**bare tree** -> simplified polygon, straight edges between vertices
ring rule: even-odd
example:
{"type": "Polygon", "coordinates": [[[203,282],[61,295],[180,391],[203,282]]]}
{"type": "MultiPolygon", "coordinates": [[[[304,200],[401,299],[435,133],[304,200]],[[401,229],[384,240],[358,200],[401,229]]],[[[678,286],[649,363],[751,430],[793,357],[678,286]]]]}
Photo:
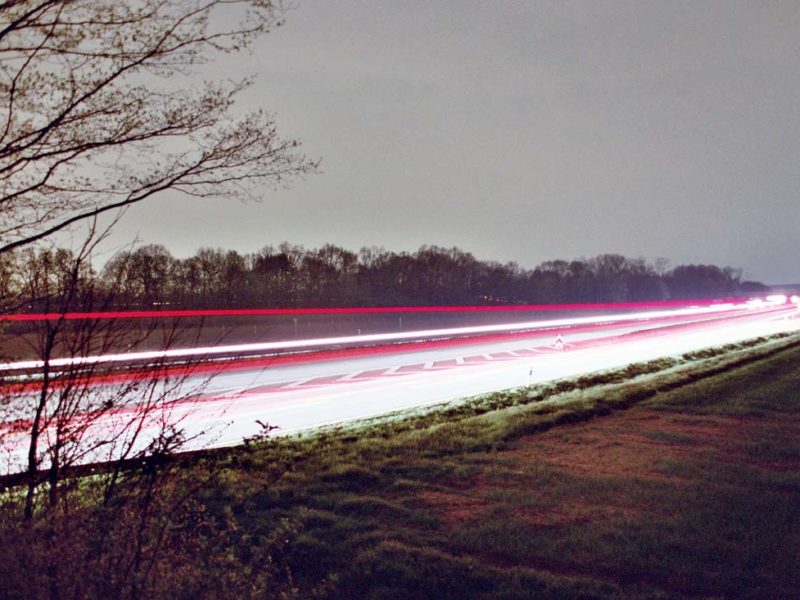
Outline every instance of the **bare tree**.
{"type": "MultiPolygon", "coordinates": [[[[317,167],[303,156],[296,141],[279,136],[272,116],[261,110],[242,115],[236,102],[251,80],[202,81],[202,66],[215,56],[251,49],[255,39],[281,23],[282,6],[269,0],[0,0],[0,311],[30,308],[52,315],[22,335],[15,348],[3,347],[3,355],[23,352],[32,364],[20,373],[0,375],[0,436],[15,463],[0,472],[0,571],[4,589],[23,597],[141,597],[152,595],[153,574],[176,532],[169,530],[192,506],[192,485],[163,476],[186,437],[173,411],[197,390],[186,382],[187,370],[177,373],[159,360],[139,367],[135,376],[119,378],[85,358],[138,345],[153,335],[156,328],[127,328],[107,319],[69,319],[70,312],[91,312],[112,306],[119,283],[93,276],[91,250],[103,234],[96,231],[98,216],[108,213],[115,219],[126,207],[173,191],[196,197],[227,196],[251,198],[258,189],[279,187],[317,167]],[[86,241],[71,252],[43,246],[54,233],[88,222],[86,241]],[[89,472],[81,465],[105,461],[89,472]]],[[[178,326],[161,322],[157,332],[164,348],[178,339],[178,326]]]]}
{"type": "Polygon", "coordinates": [[[281,23],[281,6],[270,0],[37,0],[0,0],[0,253],[37,241],[83,220],[151,198],[170,190],[194,196],[251,195],[253,184],[277,187],[295,176],[315,170],[316,164],[299,153],[297,141],[281,138],[270,115],[260,110],[238,118],[233,114],[238,95],[251,81],[195,83],[199,68],[215,54],[239,52],[250,47],[256,38],[281,23]]]}
{"type": "Polygon", "coordinates": [[[132,373],[103,372],[103,365],[92,361],[91,357],[127,348],[135,350],[157,333],[161,345],[169,347],[178,335],[178,324],[161,320],[133,329],[115,320],[94,318],[68,319],[67,314],[105,310],[114,300],[117,284],[100,287],[87,264],[96,240],[86,242],[76,254],[62,250],[29,251],[19,265],[17,294],[53,317],[33,322],[27,331],[20,332],[18,347],[28,360],[5,364],[0,374],[1,393],[0,414],[5,425],[0,432],[0,442],[8,442],[17,461],[0,470],[2,474],[18,471],[24,473],[25,495],[24,520],[32,519],[42,482],[47,485],[50,509],[55,507],[60,495],[64,470],[89,461],[125,461],[153,452],[152,441],[170,439],[170,447],[176,447],[180,433],[169,409],[195,389],[181,390],[187,371],[184,367],[176,378],[159,359],[136,367],[132,373]],[[115,375],[98,386],[93,379],[99,375],[115,375]]]}
{"type": "MultiPolygon", "coordinates": [[[[181,424],[207,379],[194,376],[191,364],[175,370],[162,359],[111,371],[87,358],[129,347],[134,350],[156,333],[164,349],[187,334],[177,323],[158,320],[133,330],[115,320],[95,318],[69,319],[68,314],[101,311],[113,303],[118,284],[93,278],[88,260],[101,235],[89,238],[77,252],[29,249],[17,264],[14,293],[53,317],[29,324],[32,331],[21,332],[26,359],[16,371],[3,364],[0,381],[0,444],[9,462],[0,466],[0,492],[7,491],[0,499],[0,536],[4,538],[16,531],[28,540],[13,552],[17,559],[35,572],[38,587],[49,591],[49,597],[85,596],[88,589],[109,585],[108,597],[141,597],[149,584],[148,574],[164,557],[165,538],[177,515],[191,509],[191,494],[203,481],[175,483],[181,472],[171,464],[172,457],[188,440],[181,424]],[[113,578],[95,571],[111,563],[115,570],[113,578]]],[[[24,578],[13,576],[14,586],[24,585],[24,578]]]]}

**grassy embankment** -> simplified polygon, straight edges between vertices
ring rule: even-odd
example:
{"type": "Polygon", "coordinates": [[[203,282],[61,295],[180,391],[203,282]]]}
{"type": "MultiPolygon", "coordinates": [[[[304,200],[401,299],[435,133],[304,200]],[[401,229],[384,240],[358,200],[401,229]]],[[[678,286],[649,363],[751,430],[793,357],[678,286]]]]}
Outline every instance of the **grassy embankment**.
{"type": "Polygon", "coordinates": [[[335,597],[659,597],[700,596],[789,598],[800,588],[800,349],[796,337],[744,350],[741,346],[632,366],[627,369],[483,398],[407,418],[388,419],[296,440],[286,440],[221,453],[213,461],[224,464],[218,485],[205,489],[202,499],[211,513],[225,513],[243,533],[238,550],[250,556],[280,521],[290,524],[289,542],[270,555],[283,566],[302,596],[315,586],[335,597]]]}

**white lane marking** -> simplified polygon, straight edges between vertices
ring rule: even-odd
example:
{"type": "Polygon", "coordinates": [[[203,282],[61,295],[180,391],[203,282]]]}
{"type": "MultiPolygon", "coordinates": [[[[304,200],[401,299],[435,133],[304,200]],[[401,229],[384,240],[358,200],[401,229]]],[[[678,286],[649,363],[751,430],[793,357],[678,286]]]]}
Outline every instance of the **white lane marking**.
{"type": "Polygon", "coordinates": [[[388,375],[394,374],[404,365],[397,365],[399,366],[395,366],[391,367],[385,371],[385,374],[388,375]]]}
{"type": "Polygon", "coordinates": [[[461,365],[465,364],[465,362],[464,357],[457,357],[455,360],[457,365],[461,365]]]}
{"type": "Polygon", "coordinates": [[[297,380],[288,384],[281,386],[282,389],[289,389],[296,388],[302,386],[311,381],[319,377],[309,377],[303,379],[297,380]]]}
{"type": "Polygon", "coordinates": [[[218,396],[232,396],[239,395],[246,392],[250,388],[238,386],[240,387],[236,387],[213,389],[210,388],[205,390],[206,395],[211,394],[218,396]]]}
{"type": "Polygon", "coordinates": [[[364,373],[364,370],[360,370],[348,374],[340,378],[339,381],[348,381],[353,379],[363,373],[364,373]]]}
{"type": "Polygon", "coordinates": [[[423,368],[424,369],[432,369],[434,364],[434,361],[428,361],[424,363],[423,368]]]}

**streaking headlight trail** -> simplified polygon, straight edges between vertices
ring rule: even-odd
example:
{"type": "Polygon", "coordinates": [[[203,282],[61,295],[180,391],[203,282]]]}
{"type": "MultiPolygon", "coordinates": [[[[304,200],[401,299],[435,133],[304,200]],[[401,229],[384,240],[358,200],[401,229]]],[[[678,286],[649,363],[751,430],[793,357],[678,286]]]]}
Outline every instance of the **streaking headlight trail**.
{"type": "MultiPolygon", "coordinates": [[[[240,344],[235,344],[107,354],[91,356],[68,357],[51,359],[48,364],[51,368],[120,363],[126,362],[199,357],[210,357],[222,355],[322,348],[351,344],[367,344],[388,343],[430,338],[443,338],[505,332],[560,328],[597,323],[611,323],[720,313],[737,309],[755,308],[749,301],[745,304],[726,303],[669,310],[663,310],[607,315],[601,315],[487,325],[333,337],[240,344]]],[[[0,371],[10,371],[40,369],[46,365],[42,359],[0,363],[0,371]]]]}

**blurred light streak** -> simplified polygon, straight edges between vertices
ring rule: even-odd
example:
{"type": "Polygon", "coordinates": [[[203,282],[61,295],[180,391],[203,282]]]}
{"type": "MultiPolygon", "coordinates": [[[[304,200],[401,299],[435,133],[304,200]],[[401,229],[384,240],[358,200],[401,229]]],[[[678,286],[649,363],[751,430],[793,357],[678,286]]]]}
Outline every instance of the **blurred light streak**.
{"type": "MultiPolygon", "coordinates": [[[[364,344],[402,341],[406,340],[470,335],[487,333],[556,328],[597,323],[616,323],[624,321],[647,320],[675,316],[686,316],[719,313],[737,308],[733,302],[706,306],[695,306],[681,309],[607,315],[598,315],[551,320],[541,320],[478,326],[435,329],[296,340],[287,340],[257,343],[224,345],[109,354],[58,358],[49,360],[49,367],[54,368],[150,360],[208,357],[231,354],[323,348],[347,344],[364,344]]],[[[0,364],[0,371],[10,371],[40,369],[46,365],[43,360],[29,360],[0,364]]],[[[741,304],[739,308],[747,308],[748,304],[741,304]]]]}
{"type": "MultiPolygon", "coordinates": [[[[114,311],[53,313],[25,313],[0,315],[0,321],[23,322],[66,320],[133,319],[152,318],[226,317],[235,316],[296,316],[413,313],[511,312],[609,310],[660,308],[674,308],[690,306],[709,305],[711,301],[707,300],[686,300],[646,302],[549,304],[504,305],[446,306],[399,306],[377,307],[331,307],[278,309],[274,308],[234,309],[160,310],[114,311]]],[[[714,304],[735,303],[743,303],[746,299],[718,299],[714,304]]]]}

